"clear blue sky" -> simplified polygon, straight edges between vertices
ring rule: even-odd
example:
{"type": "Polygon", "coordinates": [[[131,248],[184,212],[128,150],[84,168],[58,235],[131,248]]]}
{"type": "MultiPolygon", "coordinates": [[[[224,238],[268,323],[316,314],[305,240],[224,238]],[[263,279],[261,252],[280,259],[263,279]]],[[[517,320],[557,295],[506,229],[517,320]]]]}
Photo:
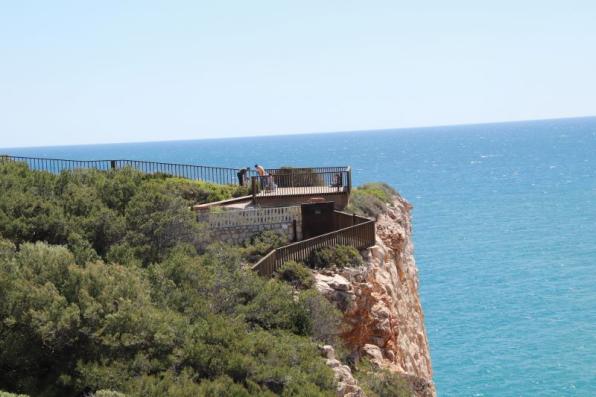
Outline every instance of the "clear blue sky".
{"type": "Polygon", "coordinates": [[[0,147],[139,141],[389,128],[596,115],[596,1],[549,0],[447,1],[279,1],[44,1],[2,1],[0,16],[0,147]]]}

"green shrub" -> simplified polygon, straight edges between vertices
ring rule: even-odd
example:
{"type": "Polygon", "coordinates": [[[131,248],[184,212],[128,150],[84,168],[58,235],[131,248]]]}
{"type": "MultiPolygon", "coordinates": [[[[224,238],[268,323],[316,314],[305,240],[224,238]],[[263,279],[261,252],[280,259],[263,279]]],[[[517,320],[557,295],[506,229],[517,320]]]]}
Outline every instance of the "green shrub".
{"type": "Polygon", "coordinates": [[[189,205],[196,204],[201,204],[220,201],[235,197],[248,196],[248,188],[239,186],[229,185],[223,185],[201,181],[197,181],[181,178],[168,178],[164,180],[165,186],[176,195],[182,197],[189,205]]]}
{"type": "Polygon", "coordinates": [[[359,384],[367,396],[374,397],[415,397],[411,387],[405,379],[397,373],[384,369],[374,368],[372,364],[368,361],[360,361],[358,370],[354,374],[359,384]]]}
{"type": "Polygon", "coordinates": [[[309,266],[316,269],[320,268],[337,267],[355,267],[363,265],[363,260],[358,250],[351,246],[339,245],[334,247],[323,247],[312,251],[307,262],[309,266]]]}
{"type": "Polygon", "coordinates": [[[194,215],[188,208],[184,200],[176,196],[172,197],[163,185],[153,184],[147,184],[144,190],[136,194],[131,200],[126,210],[126,220],[129,229],[125,239],[131,246],[135,247],[137,255],[145,264],[163,259],[169,250],[179,243],[187,243],[195,245],[199,248],[206,242],[206,230],[202,230],[194,215]],[[203,242],[198,238],[203,233],[203,242]]]}
{"type": "Polygon", "coordinates": [[[4,239],[0,236],[0,256],[5,255],[12,255],[16,252],[16,248],[14,244],[11,241],[4,239]]]}
{"type": "MultiPolygon", "coordinates": [[[[264,279],[244,266],[247,249],[216,244],[202,247],[204,234],[195,221],[182,190],[177,191],[166,186],[167,176],[142,175],[132,169],[104,172],[65,172],[57,175],[29,170],[24,164],[0,164],[0,274],[0,369],[0,388],[49,397],[86,395],[109,396],[257,396],[288,395],[333,396],[335,392],[333,375],[317,351],[317,340],[330,340],[335,333],[332,307],[313,289],[301,292],[279,279],[264,279]]],[[[253,239],[253,252],[264,252],[286,243],[279,235],[264,233],[253,239]]]]}
{"type": "Polygon", "coordinates": [[[296,288],[303,289],[307,289],[311,288],[314,284],[314,278],[310,270],[302,264],[293,261],[286,262],[277,270],[276,275],[279,279],[286,282],[290,284],[296,288]]]}
{"type": "Polygon", "coordinates": [[[0,256],[0,316],[3,320],[0,336],[0,362],[12,369],[10,373],[0,372],[0,386],[10,390],[22,390],[32,395],[62,396],[105,390],[136,396],[228,395],[222,390],[236,391],[231,395],[334,395],[333,376],[320,357],[313,339],[327,341],[337,334],[335,312],[331,304],[312,289],[297,295],[292,287],[275,279],[265,280],[241,266],[239,249],[218,245],[210,246],[202,256],[186,245],[175,246],[164,261],[152,264],[147,269],[136,266],[107,265],[100,261],[76,266],[74,255],[65,247],[25,243],[19,249],[0,256]]]}
{"type": "Polygon", "coordinates": [[[339,310],[316,290],[312,289],[301,293],[299,297],[299,302],[305,309],[307,316],[307,334],[311,334],[314,339],[322,342],[325,344],[329,344],[337,346],[341,343],[339,339],[339,334],[341,330],[343,315],[339,310]]]}
{"type": "Polygon", "coordinates": [[[250,262],[255,262],[274,249],[288,244],[287,237],[275,231],[270,230],[266,230],[254,236],[245,243],[244,257],[250,262]]]}
{"type": "MultiPolygon", "coordinates": [[[[197,226],[194,215],[189,208],[192,204],[225,199],[244,193],[240,187],[214,184],[159,175],[147,175],[128,167],[119,170],[101,171],[92,169],[64,171],[57,175],[46,172],[30,170],[25,163],[0,161],[0,234],[14,242],[17,246],[25,242],[45,241],[51,244],[67,245],[74,251],[78,264],[91,260],[95,257],[106,259],[113,246],[127,246],[127,255],[131,253],[145,264],[163,259],[169,250],[179,242],[192,243],[198,250],[202,249],[207,238],[206,230],[197,226]]],[[[123,256],[113,251],[111,255],[121,261],[123,256]]]]}
{"type": "Polygon", "coordinates": [[[385,183],[379,182],[375,182],[371,183],[367,183],[359,187],[357,189],[365,192],[378,198],[382,201],[386,203],[391,203],[394,197],[398,194],[392,187],[385,183]]]}
{"type": "Polygon", "coordinates": [[[125,397],[127,396],[119,392],[110,390],[98,390],[91,396],[94,397],[125,397]]]}
{"type": "Polygon", "coordinates": [[[387,205],[393,201],[393,197],[398,194],[395,190],[385,183],[369,183],[352,190],[350,197],[350,202],[346,210],[363,216],[376,218],[387,211],[387,205]]]}
{"type": "Polygon", "coordinates": [[[9,393],[4,391],[0,391],[0,397],[28,397],[27,395],[21,394],[17,394],[9,393]]]}
{"type": "Polygon", "coordinates": [[[310,329],[307,316],[306,309],[294,299],[294,292],[291,287],[283,283],[277,282],[273,279],[265,283],[262,288],[252,301],[242,310],[247,322],[266,330],[281,329],[287,329],[300,335],[307,335],[310,329]]]}

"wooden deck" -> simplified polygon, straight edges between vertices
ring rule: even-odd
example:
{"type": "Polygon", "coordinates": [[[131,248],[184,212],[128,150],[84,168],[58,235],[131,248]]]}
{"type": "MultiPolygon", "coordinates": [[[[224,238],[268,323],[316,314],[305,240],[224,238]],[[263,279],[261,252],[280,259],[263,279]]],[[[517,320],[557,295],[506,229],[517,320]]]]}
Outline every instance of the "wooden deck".
{"type": "Polygon", "coordinates": [[[287,196],[318,195],[348,193],[348,188],[345,186],[334,187],[330,186],[309,186],[307,187],[280,187],[270,190],[266,189],[261,191],[254,196],[256,197],[287,196]]]}

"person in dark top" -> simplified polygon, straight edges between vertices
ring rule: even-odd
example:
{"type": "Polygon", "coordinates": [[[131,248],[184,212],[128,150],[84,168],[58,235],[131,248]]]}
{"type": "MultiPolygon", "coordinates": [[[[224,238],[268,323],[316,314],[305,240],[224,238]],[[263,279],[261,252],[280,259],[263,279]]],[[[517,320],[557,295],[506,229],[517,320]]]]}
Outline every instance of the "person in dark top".
{"type": "Polygon", "coordinates": [[[241,186],[246,186],[248,177],[248,168],[249,170],[248,166],[247,168],[239,170],[239,171],[237,174],[238,179],[240,187],[241,186]]]}

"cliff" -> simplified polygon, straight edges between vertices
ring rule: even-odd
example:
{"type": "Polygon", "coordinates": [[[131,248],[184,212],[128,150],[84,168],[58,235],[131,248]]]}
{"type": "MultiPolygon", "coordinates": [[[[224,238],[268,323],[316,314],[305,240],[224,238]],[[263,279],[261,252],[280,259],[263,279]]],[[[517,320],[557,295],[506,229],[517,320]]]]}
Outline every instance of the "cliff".
{"type": "Polygon", "coordinates": [[[419,286],[418,273],[413,254],[412,229],[410,215],[411,205],[399,196],[395,196],[387,212],[379,216],[376,227],[377,245],[367,250],[364,254],[366,265],[358,268],[345,268],[322,271],[315,274],[317,288],[344,313],[346,328],[342,335],[344,342],[352,351],[354,358],[365,356],[376,366],[401,374],[410,384],[416,396],[432,397],[436,395],[432,379],[432,368],[427,336],[424,325],[424,317],[418,291],[419,286]]]}

